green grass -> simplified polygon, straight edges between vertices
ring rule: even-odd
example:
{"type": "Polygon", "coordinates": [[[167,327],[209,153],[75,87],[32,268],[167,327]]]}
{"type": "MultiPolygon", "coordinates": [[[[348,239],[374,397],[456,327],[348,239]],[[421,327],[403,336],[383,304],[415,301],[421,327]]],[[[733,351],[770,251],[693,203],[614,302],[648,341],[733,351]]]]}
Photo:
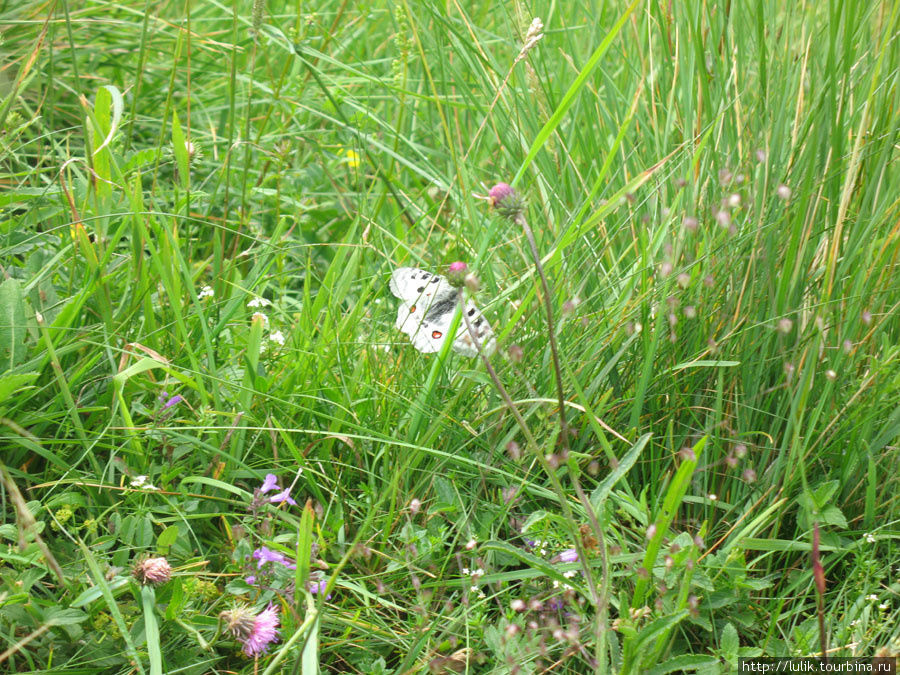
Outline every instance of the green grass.
{"type": "Polygon", "coordinates": [[[586,3],[269,3],[53,1],[2,6],[0,93],[0,666],[12,672],[96,673],[735,672],[739,656],[896,654],[900,649],[898,543],[900,343],[898,113],[900,3],[586,3]],[[394,327],[397,302],[386,286],[391,269],[405,264],[437,271],[464,259],[481,280],[475,298],[497,332],[496,381],[479,359],[418,353],[394,327]],[[270,604],[280,612],[281,638],[257,661],[244,655],[219,613],[270,604]],[[477,198],[501,180],[520,191],[551,293],[546,297],[523,228],[477,198]],[[160,555],[174,567],[170,582],[142,586],[131,569],[160,555]],[[816,523],[826,583],[821,635],[811,552],[816,523]],[[298,503],[270,504],[255,491],[270,472],[298,503]],[[544,37],[517,62],[523,39],[534,16],[544,19],[544,37]],[[249,557],[262,546],[297,561],[295,569],[249,557]],[[549,298],[560,360],[554,368],[544,305],[549,298]],[[559,377],[572,434],[560,437],[559,377]],[[573,547],[580,561],[560,562],[557,555],[573,547]]]}

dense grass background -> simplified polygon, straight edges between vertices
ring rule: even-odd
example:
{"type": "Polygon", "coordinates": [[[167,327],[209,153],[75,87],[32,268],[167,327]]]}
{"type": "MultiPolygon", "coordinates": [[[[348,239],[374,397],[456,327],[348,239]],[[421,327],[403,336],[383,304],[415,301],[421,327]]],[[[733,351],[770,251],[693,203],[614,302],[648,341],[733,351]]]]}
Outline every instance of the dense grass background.
{"type": "Polygon", "coordinates": [[[0,435],[0,664],[14,672],[558,672],[729,672],[743,655],[870,655],[900,651],[898,540],[900,296],[898,289],[898,3],[663,2],[595,3],[106,2],[50,1],[1,5],[0,435]],[[453,260],[465,260],[482,281],[476,299],[500,337],[493,365],[535,440],[531,446],[479,359],[417,353],[393,327],[396,306],[386,279],[398,264],[439,270],[453,260]],[[515,176],[551,288],[566,409],[573,432],[565,454],[541,288],[523,231],[475,196],[515,176]],[[217,625],[219,611],[271,603],[281,612],[281,641],[255,663],[217,625]],[[136,561],[165,554],[175,569],[171,582],[145,589],[128,573],[136,561]],[[817,522],[826,582],[820,635],[810,552],[817,522]],[[273,472],[299,504],[264,504],[255,490],[273,472]],[[262,545],[297,559],[296,571],[246,558],[262,545]],[[544,38],[517,62],[532,17],[544,19],[544,38]],[[558,553],[578,545],[580,563],[559,562],[558,553]],[[329,588],[307,594],[309,575],[329,588]],[[130,486],[139,474],[159,490],[130,486]]]}

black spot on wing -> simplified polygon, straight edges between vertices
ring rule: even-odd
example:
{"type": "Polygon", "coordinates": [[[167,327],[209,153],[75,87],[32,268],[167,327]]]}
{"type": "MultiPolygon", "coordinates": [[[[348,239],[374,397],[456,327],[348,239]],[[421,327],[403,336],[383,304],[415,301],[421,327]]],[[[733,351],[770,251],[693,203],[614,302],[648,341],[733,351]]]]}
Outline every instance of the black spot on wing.
{"type": "Polygon", "coordinates": [[[426,316],[426,320],[435,321],[440,317],[451,312],[455,309],[457,302],[456,292],[450,289],[448,292],[437,295],[428,310],[426,316]]]}

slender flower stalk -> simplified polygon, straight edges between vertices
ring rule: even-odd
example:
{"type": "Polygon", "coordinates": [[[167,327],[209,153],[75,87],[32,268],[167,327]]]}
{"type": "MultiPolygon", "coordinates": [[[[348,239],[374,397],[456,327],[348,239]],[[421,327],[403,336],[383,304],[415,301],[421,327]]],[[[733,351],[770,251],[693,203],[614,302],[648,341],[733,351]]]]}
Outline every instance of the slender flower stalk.
{"type": "MultiPolygon", "coordinates": [[[[488,373],[505,404],[515,419],[535,457],[550,480],[574,540],[577,559],[580,563],[584,578],[588,586],[593,604],[598,610],[598,617],[596,623],[596,658],[600,667],[604,670],[606,648],[604,635],[606,627],[607,607],[606,593],[607,563],[604,539],[599,536],[603,575],[603,593],[599,591],[592,575],[588,558],[575,524],[575,519],[565,491],[557,475],[538,445],[524,419],[499,378],[475,333],[474,328],[466,312],[461,313],[469,334],[488,373]]],[[[587,510],[595,532],[600,532],[599,525],[592,507],[581,489],[577,486],[579,497],[587,510]]],[[[459,306],[464,306],[463,288],[458,288],[457,293],[459,306]]]]}
{"type": "Polygon", "coordinates": [[[824,569],[820,557],[820,532],[818,522],[815,522],[813,528],[813,538],[811,555],[813,571],[814,583],[816,590],[816,598],[821,657],[827,663],[827,637],[825,628],[824,609],[824,598],[826,585],[824,569]]]}
{"type": "MultiPolygon", "coordinates": [[[[559,410],[561,443],[566,459],[569,454],[569,429],[566,414],[562,375],[556,339],[550,288],[541,263],[534,234],[526,219],[524,201],[512,187],[505,183],[498,183],[489,191],[488,202],[506,218],[524,230],[543,292],[548,336],[556,384],[559,410]]],[[[577,472],[571,471],[570,476],[577,495],[587,515],[595,537],[599,543],[598,550],[601,561],[601,588],[598,592],[589,567],[580,537],[575,536],[575,547],[583,566],[586,580],[589,585],[598,614],[596,625],[596,657],[599,667],[605,671],[606,641],[604,633],[606,628],[608,581],[608,563],[604,536],[598,518],[588,497],[581,486],[577,472]]],[[[544,466],[545,471],[555,480],[555,474],[549,466],[544,466]]],[[[561,501],[565,503],[561,485],[559,486],[561,501]]]]}

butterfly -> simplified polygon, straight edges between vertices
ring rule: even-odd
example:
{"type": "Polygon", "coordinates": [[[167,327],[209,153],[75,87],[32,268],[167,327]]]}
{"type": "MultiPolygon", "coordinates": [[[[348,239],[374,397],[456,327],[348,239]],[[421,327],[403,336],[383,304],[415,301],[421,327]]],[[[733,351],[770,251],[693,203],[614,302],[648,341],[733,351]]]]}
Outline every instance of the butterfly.
{"type": "MultiPolygon", "coordinates": [[[[433,353],[441,349],[447,337],[458,302],[458,291],[443,277],[420,269],[405,267],[393,270],[389,285],[391,292],[400,299],[396,323],[396,328],[409,336],[414,347],[424,353],[433,353]]],[[[472,329],[485,354],[490,355],[496,349],[496,341],[492,328],[471,299],[467,300],[464,309],[472,329]]],[[[478,352],[464,319],[461,319],[452,346],[453,350],[466,356],[477,356],[478,352]]]]}

